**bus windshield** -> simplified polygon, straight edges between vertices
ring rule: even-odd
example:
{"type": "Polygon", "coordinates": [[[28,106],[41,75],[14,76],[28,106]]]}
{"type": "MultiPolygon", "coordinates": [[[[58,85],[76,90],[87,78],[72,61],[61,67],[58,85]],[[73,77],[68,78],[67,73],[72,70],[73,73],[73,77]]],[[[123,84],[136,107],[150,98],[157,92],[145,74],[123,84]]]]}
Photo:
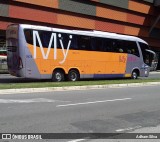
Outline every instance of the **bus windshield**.
{"type": "Polygon", "coordinates": [[[151,72],[152,70],[156,70],[158,62],[158,60],[157,56],[155,52],[151,50],[149,50],[149,46],[148,45],[143,43],[139,43],[140,45],[141,50],[142,52],[144,63],[148,65],[149,67],[150,65],[150,68],[151,72]]]}
{"type": "Polygon", "coordinates": [[[158,63],[158,59],[157,55],[154,51],[146,49],[146,54],[147,52],[149,62],[150,70],[152,71],[156,70],[158,63]]]}

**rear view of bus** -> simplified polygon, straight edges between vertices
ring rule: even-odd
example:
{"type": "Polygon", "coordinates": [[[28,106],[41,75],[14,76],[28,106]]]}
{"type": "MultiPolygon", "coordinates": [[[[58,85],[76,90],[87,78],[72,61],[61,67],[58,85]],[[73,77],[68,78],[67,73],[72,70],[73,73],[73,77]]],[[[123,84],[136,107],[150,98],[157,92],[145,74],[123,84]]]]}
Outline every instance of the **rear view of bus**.
{"type": "MultiPolygon", "coordinates": [[[[23,70],[22,72],[23,66],[22,59],[20,55],[19,44],[19,30],[18,25],[10,25],[7,29],[6,34],[6,38],[7,54],[7,60],[8,70],[11,75],[16,76],[18,77],[23,76],[23,70]]],[[[22,49],[21,52],[23,51],[22,49]]]]}

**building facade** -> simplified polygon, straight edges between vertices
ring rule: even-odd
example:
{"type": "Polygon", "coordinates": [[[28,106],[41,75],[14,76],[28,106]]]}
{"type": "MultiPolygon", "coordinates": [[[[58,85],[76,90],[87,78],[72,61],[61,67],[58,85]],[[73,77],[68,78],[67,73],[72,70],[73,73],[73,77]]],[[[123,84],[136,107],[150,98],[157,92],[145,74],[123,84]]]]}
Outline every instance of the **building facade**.
{"type": "Polygon", "coordinates": [[[128,35],[136,36],[141,38],[148,42],[152,50],[157,51],[155,52],[160,53],[160,0],[0,0],[0,38],[5,37],[5,31],[8,25],[12,23],[21,23],[39,25],[43,25],[53,27],[72,29],[95,30],[111,32],[128,35]]]}

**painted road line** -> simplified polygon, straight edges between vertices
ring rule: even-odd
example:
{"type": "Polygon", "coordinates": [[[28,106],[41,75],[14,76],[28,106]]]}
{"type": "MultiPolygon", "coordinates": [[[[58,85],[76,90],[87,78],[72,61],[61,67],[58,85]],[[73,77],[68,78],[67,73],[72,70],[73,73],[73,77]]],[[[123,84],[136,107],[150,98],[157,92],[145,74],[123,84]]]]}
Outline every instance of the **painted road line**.
{"type": "Polygon", "coordinates": [[[115,130],[117,131],[115,132],[120,132],[129,131],[141,128],[143,126],[137,126],[133,127],[130,127],[122,129],[115,130]]]}
{"type": "Polygon", "coordinates": [[[0,99],[0,103],[48,103],[61,102],[69,102],[71,101],[67,101],[55,100],[43,98],[36,98],[34,99],[23,99],[21,100],[17,99],[19,100],[9,99],[0,99]]]}
{"type": "Polygon", "coordinates": [[[57,107],[64,107],[73,106],[84,105],[93,104],[102,103],[109,102],[122,101],[129,100],[133,98],[121,98],[123,99],[119,99],[107,100],[98,101],[90,102],[86,102],[80,103],[70,104],[60,105],[55,106],[57,107]]]}
{"type": "Polygon", "coordinates": [[[67,142],[79,142],[87,140],[85,139],[78,139],[69,141],[67,142]]]}

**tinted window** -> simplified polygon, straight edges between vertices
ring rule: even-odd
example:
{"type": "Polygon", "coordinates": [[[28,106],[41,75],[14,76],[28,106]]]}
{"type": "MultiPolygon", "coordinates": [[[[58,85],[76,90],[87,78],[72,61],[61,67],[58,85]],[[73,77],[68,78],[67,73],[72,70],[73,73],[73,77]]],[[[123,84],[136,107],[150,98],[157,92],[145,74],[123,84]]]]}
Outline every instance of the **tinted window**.
{"type": "Polygon", "coordinates": [[[96,37],[95,42],[96,51],[104,51],[103,41],[102,38],[97,38],[96,37]]]}
{"type": "Polygon", "coordinates": [[[147,44],[141,43],[139,42],[140,47],[142,52],[144,64],[145,63],[149,65],[150,65],[150,58],[148,52],[146,52],[146,49],[149,49],[149,46],[147,44]]]}
{"type": "Polygon", "coordinates": [[[138,56],[139,58],[140,54],[139,56],[139,51],[137,45],[137,43],[133,41],[124,41],[124,45],[126,48],[126,53],[132,54],[138,56]]]}
{"type": "Polygon", "coordinates": [[[113,44],[114,40],[113,39],[109,39],[105,38],[104,37],[103,42],[104,51],[109,52],[113,52],[114,51],[113,48],[113,44]]]}
{"type": "Polygon", "coordinates": [[[62,48],[60,42],[61,39],[64,49],[68,49],[67,48],[69,44],[70,41],[70,45],[69,48],[72,49],[76,50],[77,48],[77,42],[76,35],[73,35],[65,33],[58,33],[58,48],[62,48]]]}
{"type": "MultiPolygon", "coordinates": [[[[62,48],[62,45],[66,50],[70,42],[70,49],[77,50],[97,51],[104,52],[109,52],[126,53],[133,54],[137,56],[139,56],[139,53],[138,48],[136,42],[130,41],[121,40],[115,39],[105,38],[88,36],[80,35],[73,35],[65,33],[56,33],[57,47],[58,48],[62,48]]],[[[51,38],[51,36],[53,32],[49,31],[34,30],[38,32],[38,35],[42,44],[43,48],[48,48],[51,38]]],[[[24,32],[26,39],[27,43],[32,44],[33,44],[33,30],[29,29],[25,29],[24,32]]],[[[38,41],[37,38],[37,34],[36,37],[36,45],[39,46],[40,46],[38,41]]],[[[54,48],[54,38],[52,42],[51,48],[54,48]]],[[[144,46],[146,45],[141,45],[144,46]]]]}
{"type": "Polygon", "coordinates": [[[115,52],[124,53],[132,54],[138,56],[139,58],[139,52],[136,42],[132,41],[120,40],[115,40],[113,46],[115,52]]]}
{"type": "MultiPolygon", "coordinates": [[[[44,31],[43,31],[39,32],[39,33],[42,44],[42,46],[48,48],[51,37],[52,32],[44,31]]],[[[53,39],[52,44],[51,48],[52,47],[54,47],[54,43],[53,45],[54,41],[53,39]]],[[[39,45],[39,42],[38,43],[39,45]]]]}
{"type": "MultiPolygon", "coordinates": [[[[41,43],[43,48],[48,48],[51,37],[52,32],[48,31],[34,30],[38,32],[38,35],[36,35],[36,46],[40,47],[40,44],[37,38],[39,35],[40,41],[41,43]]],[[[33,30],[27,29],[25,29],[24,32],[27,43],[34,45],[33,44],[33,30]]],[[[54,38],[52,42],[51,48],[54,48],[54,38]]]]}
{"type": "Polygon", "coordinates": [[[143,55],[145,54],[147,48],[148,50],[149,48],[150,47],[146,44],[139,42],[140,47],[143,55]]]}
{"type": "Polygon", "coordinates": [[[87,36],[78,35],[77,38],[77,43],[78,49],[83,50],[91,50],[92,49],[91,46],[91,37],[87,36]]]}
{"type": "Polygon", "coordinates": [[[25,31],[24,29],[25,39],[26,37],[26,42],[30,44],[33,44],[33,31],[31,30],[26,29],[25,31]]]}
{"type": "Polygon", "coordinates": [[[109,52],[114,52],[114,46],[113,48],[114,42],[114,40],[112,39],[105,38],[95,37],[97,38],[92,38],[93,49],[94,51],[109,52]]]}

